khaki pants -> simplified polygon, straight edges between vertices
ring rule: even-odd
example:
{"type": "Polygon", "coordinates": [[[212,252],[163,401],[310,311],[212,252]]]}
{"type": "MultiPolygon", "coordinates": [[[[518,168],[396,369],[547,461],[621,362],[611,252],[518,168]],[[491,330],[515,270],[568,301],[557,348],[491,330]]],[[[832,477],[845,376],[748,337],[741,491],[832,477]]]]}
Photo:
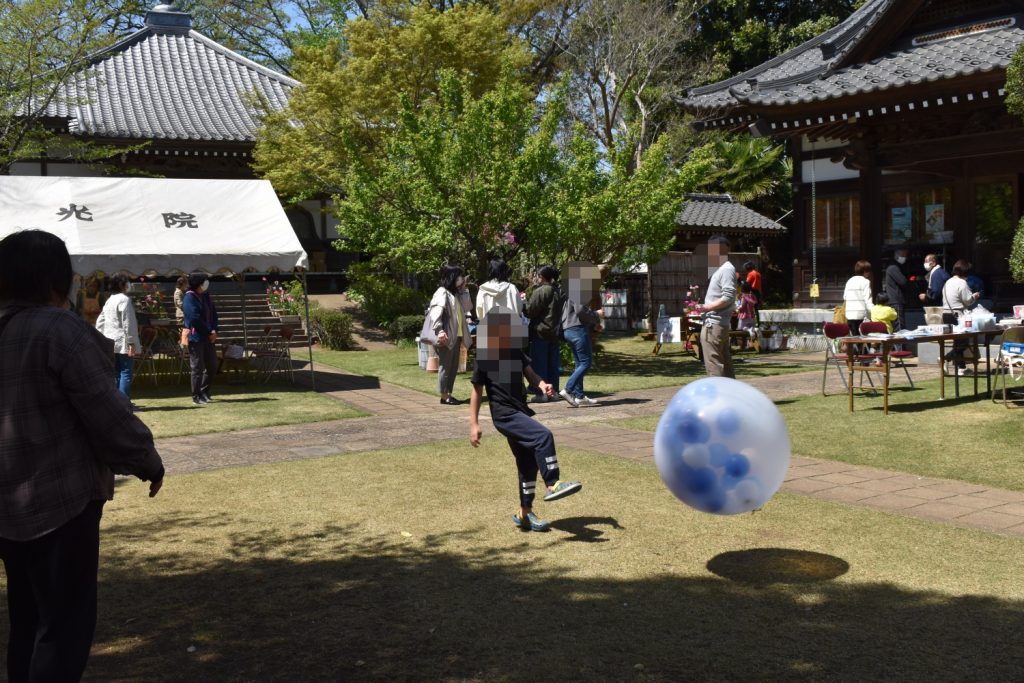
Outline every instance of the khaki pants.
{"type": "Polygon", "coordinates": [[[730,349],[729,326],[713,325],[706,325],[702,327],[700,339],[707,376],[720,376],[735,378],[730,349]]]}

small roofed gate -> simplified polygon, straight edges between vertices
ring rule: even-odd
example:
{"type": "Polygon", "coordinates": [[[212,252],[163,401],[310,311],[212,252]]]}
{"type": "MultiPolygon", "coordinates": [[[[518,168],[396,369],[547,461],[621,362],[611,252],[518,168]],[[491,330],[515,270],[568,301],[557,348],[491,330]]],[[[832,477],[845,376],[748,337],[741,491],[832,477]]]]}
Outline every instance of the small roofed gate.
{"type": "Polygon", "coordinates": [[[702,289],[707,278],[705,274],[699,277],[694,270],[694,256],[692,252],[668,252],[661,260],[650,266],[648,282],[649,282],[651,307],[655,320],[663,304],[668,317],[683,316],[688,289],[694,284],[700,285],[702,289]]]}

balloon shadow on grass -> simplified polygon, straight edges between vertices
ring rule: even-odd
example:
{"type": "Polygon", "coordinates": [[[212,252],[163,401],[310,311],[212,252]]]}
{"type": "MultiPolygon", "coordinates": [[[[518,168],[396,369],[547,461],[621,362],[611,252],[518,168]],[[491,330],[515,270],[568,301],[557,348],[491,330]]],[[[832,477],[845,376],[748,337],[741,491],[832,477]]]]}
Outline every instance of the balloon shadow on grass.
{"type": "Polygon", "coordinates": [[[849,571],[849,564],[840,558],[822,553],[790,549],[772,548],[758,548],[718,554],[707,563],[707,569],[717,575],[734,582],[758,586],[778,584],[795,584],[814,583],[833,580],[849,571]]]}

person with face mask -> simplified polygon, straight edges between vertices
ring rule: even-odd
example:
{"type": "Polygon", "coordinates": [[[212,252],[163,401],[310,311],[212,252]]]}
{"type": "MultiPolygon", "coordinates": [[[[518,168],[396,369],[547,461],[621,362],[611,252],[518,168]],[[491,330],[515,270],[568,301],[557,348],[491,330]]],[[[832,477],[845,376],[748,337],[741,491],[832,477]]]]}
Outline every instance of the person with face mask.
{"type": "Polygon", "coordinates": [[[205,405],[211,401],[210,388],[217,367],[216,340],[218,320],[216,311],[209,293],[209,276],[205,273],[197,271],[190,275],[188,281],[189,288],[183,297],[184,326],[188,331],[188,349],[190,361],[192,397],[194,405],[205,405]]]}
{"type": "Polygon", "coordinates": [[[888,298],[889,305],[895,310],[897,316],[892,326],[894,332],[905,328],[905,307],[907,295],[908,280],[904,271],[904,267],[907,260],[907,251],[903,249],[896,249],[893,261],[885,269],[883,279],[883,291],[888,298]]]}
{"type": "Polygon", "coordinates": [[[469,348],[471,341],[461,293],[467,282],[462,269],[456,266],[444,265],[440,272],[440,285],[433,295],[428,310],[429,320],[437,339],[436,348],[439,362],[438,385],[441,405],[458,405],[462,402],[452,396],[458,365],[461,345],[469,348]]]}
{"type": "Polygon", "coordinates": [[[927,291],[918,295],[921,301],[934,306],[938,306],[942,305],[942,292],[945,285],[950,276],[938,263],[936,254],[929,254],[925,257],[924,268],[928,277],[928,284],[927,291]]]}

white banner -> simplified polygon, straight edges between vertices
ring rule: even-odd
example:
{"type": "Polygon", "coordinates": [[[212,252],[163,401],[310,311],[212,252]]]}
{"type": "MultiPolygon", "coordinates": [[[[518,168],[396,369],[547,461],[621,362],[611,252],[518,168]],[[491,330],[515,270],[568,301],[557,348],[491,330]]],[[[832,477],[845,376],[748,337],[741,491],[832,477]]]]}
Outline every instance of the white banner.
{"type": "Polygon", "coordinates": [[[210,272],[287,271],[307,267],[309,261],[270,183],[264,180],[233,180],[0,176],[0,238],[22,229],[37,228],[56,234],[66,241],[76,273],[86,276],[95,272],[169,275],[197,270],[210,272]]]}

